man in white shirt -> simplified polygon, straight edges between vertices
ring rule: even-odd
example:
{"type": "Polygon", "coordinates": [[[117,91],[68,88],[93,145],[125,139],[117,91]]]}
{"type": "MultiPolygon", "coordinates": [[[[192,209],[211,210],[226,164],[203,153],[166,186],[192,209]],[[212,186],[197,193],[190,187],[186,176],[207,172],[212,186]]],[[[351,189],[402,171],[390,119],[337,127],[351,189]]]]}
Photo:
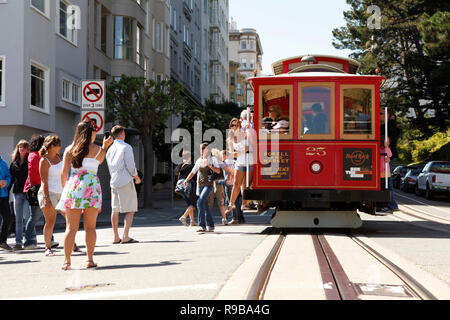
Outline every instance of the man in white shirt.
{"type": "Polygon", "coordinates": [[[123,243],[137,243],[137,241],[129,237],[129,231],[133,222],[134,214],[138,209],[138,202],[137,195],[133,179],[135,180],[136,184],[141,184],[135,165],[133,151],[131,146],[125,142],[125,128],[121,126],[116,126],[110,131],[115,140],[107,152],[106,157],[107,164],[110,172],[111,178],[110,184],[111,188],[111,206],[112,210],[111,221],[114,233],[114,244],[123,243]],[[118,231],[119,217],[119,213],[125,213],[124,226],[124,231],[122,239],[120,239],[118,231]]]}

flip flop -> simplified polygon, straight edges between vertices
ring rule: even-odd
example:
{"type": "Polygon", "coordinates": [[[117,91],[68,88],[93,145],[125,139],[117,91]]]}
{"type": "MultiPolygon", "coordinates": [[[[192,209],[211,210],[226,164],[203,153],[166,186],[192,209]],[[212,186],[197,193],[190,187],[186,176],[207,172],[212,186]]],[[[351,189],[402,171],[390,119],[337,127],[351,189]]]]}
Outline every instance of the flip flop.
{"type": "Polygon", "coordinates": [[[113,242],[113,244],[118,244],[122,243],[122,242],[121,238],[119,241],[113,242]]]}
{"type": "Polygon", "coordinates": [[[137,243],[138,243],[140,242],[132,238],[131,238],[127,241],[122,241],[122,244],[137,243]]]}
{"type": "Polygon", "coordinates": [[[97,264],[90,260],[87,261],[88,263],[86,267],[87,269],[91,269],[99,267],[98,266],[97,264]]]}

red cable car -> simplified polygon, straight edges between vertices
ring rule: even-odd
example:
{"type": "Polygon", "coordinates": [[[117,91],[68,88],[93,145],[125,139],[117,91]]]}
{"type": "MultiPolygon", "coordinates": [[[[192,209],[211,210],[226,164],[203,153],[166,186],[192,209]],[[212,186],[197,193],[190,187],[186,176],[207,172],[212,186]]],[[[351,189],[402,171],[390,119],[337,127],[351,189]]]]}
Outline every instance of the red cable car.
{"type": "Polygon", "coordinates": [[[381,190],[380,181],[380,124],[380,87],[386,79],[381,76],[356,74],[360,65],[357,61],[347,58],[319,55],[305,55],[278,61],[273,64],[274,76],[249,78],[249,82],[254,92],[254,127],[256,131],[258,150],[254,160],[253,188],[245,190],[244,196],[245,200],[258,200],[277,208],[271,222],[274,227],[309,227],[358,228],[363,224],[356,210],[374,214],[375,202],[389,201],[389,191],[381,190]]]}

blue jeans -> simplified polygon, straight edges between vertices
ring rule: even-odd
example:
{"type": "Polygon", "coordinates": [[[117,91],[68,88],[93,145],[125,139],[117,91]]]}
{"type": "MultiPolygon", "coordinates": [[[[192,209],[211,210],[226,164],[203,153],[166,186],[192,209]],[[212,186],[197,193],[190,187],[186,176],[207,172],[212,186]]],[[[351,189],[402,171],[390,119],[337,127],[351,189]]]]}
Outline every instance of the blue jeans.
{"type": "Polygon", "coordinates": [[[202,187],[199,187],[199,197],[197,202],[199,225],[203,228],[214,229],[214,224],[212,216],[210,210],[208,200],[209,195],[213,189],[213,186],[206,186],[202,187]]]}
{"type": "MultiPolygon", "coordinates": [[[[390,191],[391,197],[391,201],[385,203],[379,204],[383,207],[386,207],[392,210],[398,209],[398,206],[394,198],[394,190],[392,180],[392,178],[388,178],[388,190],[390,191]]],[[[381,178],[381,190],[386,190],[385,187],[385,178],[381,178]]]]}
{"type": "Polygon", "coordinates": [[[33,233],[35,234],[36,233],[35,228],[36,225],[40,219],[42,215],[42,213],[41,209],[37,206],[29,206],[30,210],[31,210],[31,214],[26,224],[25,231],[25,241],[24,246],[26,246],[30,245],[34,243],[33,238],[33,233]]]}
{"type": "MultiPolygon", "coordinates": [[[[21,245],[23,240],[24,218],[28,221],[30,214],[30,207],[26,198],[26,193],[14,193],[14,211],[16,218],[16,226],[15,233],[16,243],[21,245]],[[24,209],[28,212],[24,215],[24,209]]],[[[36,238],[36,232],[34,228],[32,238],[36,238]]]]}

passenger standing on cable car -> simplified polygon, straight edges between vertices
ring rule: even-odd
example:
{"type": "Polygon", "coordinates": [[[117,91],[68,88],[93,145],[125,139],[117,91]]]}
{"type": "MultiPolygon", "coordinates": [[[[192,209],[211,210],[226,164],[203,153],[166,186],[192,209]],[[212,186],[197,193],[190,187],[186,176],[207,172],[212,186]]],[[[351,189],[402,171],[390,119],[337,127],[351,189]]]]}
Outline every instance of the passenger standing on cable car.
{"type": "MultiPolygon", "coordinates": [[[[392,152],[392,156],[389,163],[391,172],[395,169],[395,162],[398,157],[397,142],[398,138],[400,134],[400,129],[397,127],[395,114],[388,112],[388,137],[390,142],[389,147],[392,152]]],[[[398,205],[395,200],[394,195],[394,191],[393,187],[389,189],[391,192],[391,200],[388,205],[388,208],[393,211],[399,211],[398,205]]],[[[383,107],[380,112],[380,122],[381,126],[380,130],[380,134],[384,136],[385,130],[385,111],[383,107]]]]}
{"type": "MultiPolygon", "coordinates": [[[[229,142],[229,147],[235,155],[236,160],[235,169],[235,173],[232,192],[230,202],[226,213],[228,213],[235,209],[235,203],[241,190],[241,186],[246,186],[247,160],[248,158],[249,178],[248,184],[250,187],[253,176],[253,166],[254,158],[253,154],[254,146],[256,146],[256,138],[253,130],[248,130],[248,135],[243,133],[241,130],[241,124],[239,120],[233,119],[230,124],[231,133],[230,134],[232,138],[229,142]]],[[[247,210],[250,208],[244,204],[247,202],[243,199],[243,203],[242,210],[247,210]]]]}
{"type": "MultiPolygon", "coordinates": [[[[391,193],[391,197],[393,197],[393,189],[390,167],[390,160],[392,156],[392,152],[389,146],[389,137],[386,142],[383,134],[380,138],[380,145],[381,143],[380,150],[380,178],[381,190],[386,190],[385,185],[386,182],[385,179],[388,179],[388,189],[391,193]],[[387,171],[386,168],[386,162],[387,164],[387,171]]],[[[376,212],[384,213],[389,214],[393,213],[393,209],[390,208],[393,206],[393,198],[389,202],[377,203],[377,208],[376,212]]]]}

